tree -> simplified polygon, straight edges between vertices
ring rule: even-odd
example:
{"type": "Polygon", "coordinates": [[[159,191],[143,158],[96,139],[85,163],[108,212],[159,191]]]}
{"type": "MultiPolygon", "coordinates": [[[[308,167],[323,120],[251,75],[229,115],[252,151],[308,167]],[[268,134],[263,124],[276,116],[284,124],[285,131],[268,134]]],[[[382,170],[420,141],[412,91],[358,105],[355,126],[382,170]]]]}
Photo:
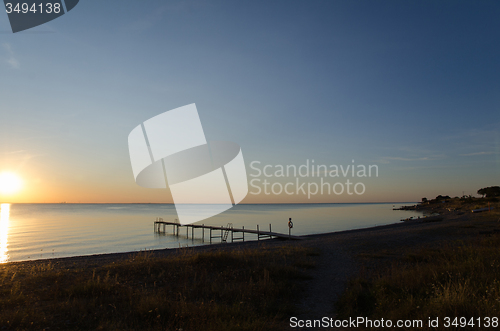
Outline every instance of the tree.
{"type": "Polygon", "coordinates": [[[476,192],[484,197],[486,196],[487,198],[491,197],[495,197],[500,196],[500,187],[498,186],[490,186],[492,187],[481,188],[476,192]]]}

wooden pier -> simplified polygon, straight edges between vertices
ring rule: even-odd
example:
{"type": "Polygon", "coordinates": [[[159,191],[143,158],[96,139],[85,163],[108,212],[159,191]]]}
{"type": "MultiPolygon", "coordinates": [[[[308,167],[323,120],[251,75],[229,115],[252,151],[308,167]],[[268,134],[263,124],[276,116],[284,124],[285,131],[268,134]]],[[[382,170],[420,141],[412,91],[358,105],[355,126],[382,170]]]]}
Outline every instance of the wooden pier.
{"type": "Polygon", "coordinates": [[[211,244],[213,239],[220,239],[221,243],[230,241],[231,243],[238,240],[245,241],[245,233],[256,234],[257,236],[257,240],[274,238],[286,239],[301,240],[301,237],[288,234],[273,232],[269,223],[269,231],[261,230],[257,224],[257,230],[241,228],[234,228],[230,222],[227,226],[214,226],[191,224],[183,225],[179,223],[165,221],[161,218],[157,218],[154,222],[154,231],[157,233],[166,233],[167,226],[172,226],[172,234],[178,236],[180,235],[180,228],[186,228],[186,237],[189,238],[189,234],[191,231],[191,238],[195,240],[195,229],[201,229],[201,240],[205,243],[205,229],[207,229],[209,241],[211,244]],[[235,236],[235,234],[241,234],[241,236],[235,236]]]}

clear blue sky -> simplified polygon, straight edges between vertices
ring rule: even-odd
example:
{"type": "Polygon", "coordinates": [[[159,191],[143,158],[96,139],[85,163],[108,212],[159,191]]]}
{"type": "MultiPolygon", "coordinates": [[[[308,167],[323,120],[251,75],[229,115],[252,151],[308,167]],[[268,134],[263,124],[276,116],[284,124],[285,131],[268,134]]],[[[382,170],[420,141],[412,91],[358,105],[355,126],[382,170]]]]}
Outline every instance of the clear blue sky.
{"type": "MultiPolygon", "coordinates": [[[[71,12],[51,22],[23,32],[12,34],[6,14],[0,13],[0,169],[17,172],[25,181],[25,193],[12,200],[28,202],[99,202],[164,201],[164,193],[139,187],[134,183],[128,154],[127,137],[131,130],[146,119],[168,110],[195,102],[208,140],[234,140],[241,145],[247,166],[256,159],[264,164],[302,164],[313,158],[317,164],[378,164],[380,177],[368,180],[364,197],[334,196],[321,202],[414,201],[426,196],[474,194],[479,188],[500,183],[500,3],[493,1],[182,1],[139,0],[118,1],[82,0],[71,12]]],[[[267,197],[249,197],[247,202],[266,201],[267,197]]]]}

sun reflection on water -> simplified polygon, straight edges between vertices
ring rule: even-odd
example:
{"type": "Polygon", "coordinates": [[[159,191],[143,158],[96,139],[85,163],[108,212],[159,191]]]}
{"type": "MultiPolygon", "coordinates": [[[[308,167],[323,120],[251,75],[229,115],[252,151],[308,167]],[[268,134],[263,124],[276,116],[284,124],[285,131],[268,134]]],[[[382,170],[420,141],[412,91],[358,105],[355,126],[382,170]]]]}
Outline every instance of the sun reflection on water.
{"type": "Polygon", "coordinates": [[[10,208],[10,204],[6,203],[2,203],[0,206],[0,263],[5,263],[9,260],[8,249],[8,236],[9,224],[10,208]]]}

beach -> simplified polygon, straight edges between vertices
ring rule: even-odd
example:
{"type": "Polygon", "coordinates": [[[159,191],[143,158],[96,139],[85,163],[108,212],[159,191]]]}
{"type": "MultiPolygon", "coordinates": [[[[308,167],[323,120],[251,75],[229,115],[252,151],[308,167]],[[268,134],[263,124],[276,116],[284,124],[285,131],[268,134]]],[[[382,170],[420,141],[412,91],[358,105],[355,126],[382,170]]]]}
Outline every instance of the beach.
{"type": "MultiPolygon", "coordinates": [[[[153,222],[159,217],[165,221],[174,222],[177,217],[175,207],[169,204],[6,204],[0,206],[2,210],[0,245],[0,263],[9,262],[126,252],[205,245],[210,243],[208,229],[205,229],[204,237],[201,229],[197,229],[193,232],[184,228],[177,235],[173,235],[173,229],[171,225],[162,229],[162,234],[154,230],[153,222]]],[[[218,227],[225,227],[232,223],[233,228],[257,229],[266,230],[271,226],[273,232],[288,234],[287,222],[289,218],[293,219],[292,235],[304,235],[324,233],[395,223],[404,218],[422,216],[422,211],[409,211],[393,210],[394,206],[398,207],[402,204],[382,203],[362,204],[276,204],[260,205],[248,204],[238,205],[226,212],[197,224],[201,224],[218,227]]],[[[245,241],[258,239],[256,234],[245,233],[245,241]]],[[[235,237],[241,237],[241,233],[237,233],[235,237]]],[[[219,238],[211,242],[220,242],[219,238]]]]}
{"type": "MultiPolygon", "coordinates": [[[[429,211],[440,212],[444,220],[437,222],[427,222],[423,219],[376,227],[338,232],[303,236],[303,240],[265,240],[174,249],[155,250],[148,252],[150,258],[172,258],[185,255],[187,251],[191,254],[225,252],[231,255],[244,252],[264,250],[268,252],[296,247],[304,248],[316,253],[307,255],[309,265],[304,269],[309,276],[299,282],[305,290],[292,303],[296,308],[297,319],[319,319],[326,316],[334,318],[336,314],[335,304],[346,288],[349,280],[358,275],[361,270],[366,274],[412,252],[425,248],[439,248],[448,243],[495,235],[499,232],[498,211],[480,213],[465,212],[439,205],[429,207],[429,211]]],[[[7,263],[0,266],[0,272],[11,275],[49,264],[53,269],[62,272],[73,270],[91,270],[133,259],[137,252],[130,252],[54,259],[7,263]]]]}

